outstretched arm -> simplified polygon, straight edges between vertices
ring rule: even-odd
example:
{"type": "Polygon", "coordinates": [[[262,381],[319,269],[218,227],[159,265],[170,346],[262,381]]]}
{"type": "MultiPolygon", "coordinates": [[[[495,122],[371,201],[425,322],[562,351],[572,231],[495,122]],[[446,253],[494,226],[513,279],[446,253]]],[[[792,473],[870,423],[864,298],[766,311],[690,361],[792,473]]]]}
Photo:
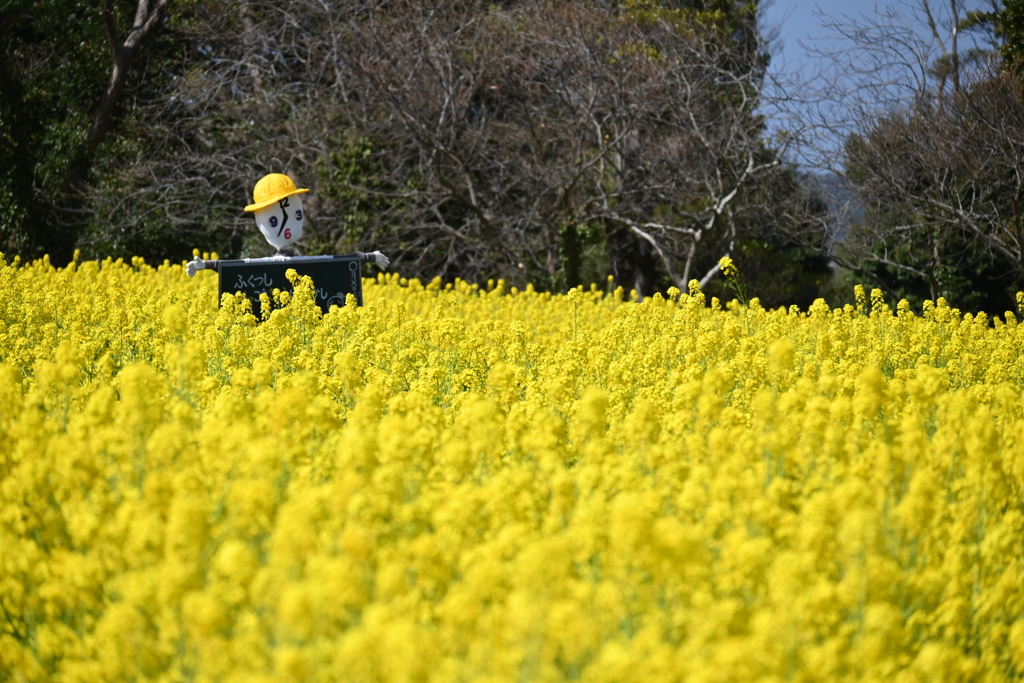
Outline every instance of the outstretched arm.
{"type": "MultiPolygon", "coordinates": [[[[240,264],[254,262],[302,262],[310,260],[321,260],[335,258],[350,258],[354,255],[328,257],[293,257],[283,258],[279,255],[275,257],[252,259],[222,260],[203,260],[197,256],[186,264],[186,272],[189,277],[194,277],[197,271],[207,269],[219,271],[222,264],[240,264]]],[[[363,263],[374,263],[384,270],[388,267],[390,260],[378,250],[373,252],[357,252],[363,263]]]]}
{"type": "Polygon", "coordinates": [[[194,277],[198,270],[202,270],[207,268],[207,262],[197,256],[186,264],[186,274],[190,277],[194,277]]]}
{"type": "Polygon", "coordinates": [[[369,252],[364,254],[364,259],[368,262],[373,262],[383,269],[387,268],[390,262],[390,261],[384,254],[379,251],[369,252]]]}

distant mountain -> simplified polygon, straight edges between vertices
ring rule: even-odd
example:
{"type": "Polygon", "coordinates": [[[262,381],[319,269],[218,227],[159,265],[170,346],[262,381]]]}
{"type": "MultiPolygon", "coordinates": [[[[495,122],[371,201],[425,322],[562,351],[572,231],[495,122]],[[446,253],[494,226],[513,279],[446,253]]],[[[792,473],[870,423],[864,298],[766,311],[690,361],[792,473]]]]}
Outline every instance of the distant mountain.
{"type": "Polygon", "coordinates": [[[835,242],[842,241],[844,235],[849,226],[857,223],[863,218],[865,209],[853,189],[846,180],[839,175],[831,172],[809,173],[805,176],[805,182],[825,200],[832,218],[829,225],[829,238],[835,242]]]}

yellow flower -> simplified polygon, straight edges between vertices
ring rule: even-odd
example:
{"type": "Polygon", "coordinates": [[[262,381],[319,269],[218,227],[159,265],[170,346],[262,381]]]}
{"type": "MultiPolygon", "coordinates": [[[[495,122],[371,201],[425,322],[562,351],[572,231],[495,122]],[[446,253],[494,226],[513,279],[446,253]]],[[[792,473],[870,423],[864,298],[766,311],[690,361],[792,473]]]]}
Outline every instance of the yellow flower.
{"type": "MultiPolygon", "coordinates": [[[[267,295],[281,305],[257,324],[247,300],[228,294],[218,308],[216,277],[188,278],[180,264],[151,267],[139,258],[54,268],[47,260],[0,265],[0,284],[15,296],[0,299],[0,670],[13,680],[539,680],[858,679],[1018,679],[1024,663],[1020,568],[1024,558],[1024,444],[1022,334],[1016,319],[962,314],[940,298],[917,316],[903,301],[892,311],[879,291],[855,290],[856,307],[765,310],[757,301],[708,305],[697,281],[639,304],[594,286],[561,293],[382,276],[364,281],[365,308],[350,303],[323,316],[312,302],[315,283],[293,276],[294,292],[267,295]]],[[[741,277],[731,258],[718,264],[741,296],[741,277]]]]}
{"type": "Polygon", "coordinates": [[[731,277],[737,274],[738,270],[731,258],[727,256],[723,256],[718,262],[721,272],[727,277],[731,277]]]}

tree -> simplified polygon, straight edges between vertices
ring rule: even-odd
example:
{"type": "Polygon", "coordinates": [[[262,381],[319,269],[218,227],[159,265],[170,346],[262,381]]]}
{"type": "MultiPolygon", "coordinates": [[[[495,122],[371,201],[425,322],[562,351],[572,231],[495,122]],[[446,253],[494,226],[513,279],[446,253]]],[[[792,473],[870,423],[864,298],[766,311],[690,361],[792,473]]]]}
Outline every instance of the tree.
{"type": "Polygon", "coordinates": [[[98,91],[102,70],[102,30],[97,9],[88,5],[57,1],[46,5],[26,2],[5,2],[0,10],[2,57],[0,61],[0,191],[4,208],[0,221],[0,250],[32,256],[51,250],[61,255],[69,255],[76,235],[60,212],[72,166],[81,165],[85,152],[80,140],[87,126],[93,93],[98,91]],[[79,25],[82,40],[66,40],[66,27],[79,25]]]}
{"type": "MultiPolygon", "coordinates": [[[[479,8],[393,12],[383,24],[368,23],[352,59],[354,87],[379,108],[353,96],[346,114],[360,131],[379,141],[381,165],[407,178],[411,162],[419,185],[388,190],[403,195],[404,209],[418,216],[409,222],[419,263],[435,254],[434,268],[476,276],[474,262],[492,268],[497,260],[540,274],[552,283],[573,284],[581,237],[603,232],[614,272],[621,277],[632,240],[661,262],[676,284],[684,286],[694,268],[698,246],[723,247],[706,236],[731,233],[725,244],[735,243],[736,222],[730,220],[755,180],[777,169],[777,158],[764,149],[755,115],[760,70],[731,73],[721,65],[738,61],[731,42],[701,29],[694,11],[635,8],[620,13],[579,5],[557,8],[521,3],[514,10],[481,13],[479,8]]],[[[649,259],[640,259],[638,287],[645,294],[654,290],[649,259]]]]}
{"type": "MultiPolygon", "coordinates": [[[[102,7],[63,0],[30,3],[22,0],[8,0],[0,6],[2,64],[0,68],[0,189],[6,211],[0,219],[0,250],[31,256],[49,253],[57,263],[70,258],[88,213],[85,196],[93,162],[108,153],[100,147],[111,129],[129,77],[129,66],[138,55],[141,44],[162,21],[170,0],[138,1],[132,18],[128,19],[129,6],[106,0],[102,7]],[[105,88],[106,50],[110,51],[113,65],[105,88]]],[[[148,77],[159,81],[158,69],[148,77]]]]}
{"type": "Polygon", "coordinates": [[[1002,0],[1002,6],[998,8],[993,7],[986,11],[976,11],[968,14],[967,25],[971,27],[980,26],[988,26],[993,32],[994,36],[999,42],[999,53],[1004,65],[1011,69],[1019,69],[1024,63],[1024,2],[1020,0],[1002,0]]]}
{"type": "Polygon", "coordinates": [[[137,0],[134,17],[122,41],[116,24],[114,0],[104,0],[102,16],[106,36],[112,62],[110,76],[101,98],[92,123],[84,136],[86,145],[90,149],[95,149],[105,138],[109,132],[113,122],[115,111],[123,95],[130,66],[142,44],[163,19],[172,0],[137,0]]]}
{"type": "Polygon", "coordinates": [[[255,179],[269,171],[287,171],[311,189],[308,251],[344,251],[370,247],[386,249],[404,275],[503,279],[561,288],[613,272],[621,285],[643,293],[714,273],[718,257],[749,239],[773,243],[764,226],[798,189],[777,179],[788,173],[763,138],[763,121],[757,114],[765,58],[756,47],[756,3],[595,4],[524,1],[494,7],[487,3],[351,2],[329,3],[294,0],[285,4],[199,5],[174,35],[194,46],[168,90],[137,106],[139,153],[104,166],[108,178],[95,186],[89,249],[186,254],[199,239],[226,254],[259,254],[250,217],[240,211],[255,179]]]}
{"type": "Polygon", "coordinates": [[[999,60],[999,34],[986,33],[965,46],[965,31],[999,27],[994,2],[990,12],[965,13],[961,2],[951,2],[945,17],[930,0],[918,0],[909,18],[890,7],[877,18],[832,20],[832,28],[849,39],[856,49],[831,55],[852,78],[844,83],[835,79],[814,97],[827,105],[811,111],[821,116],[800,133],[841,135],[846,140],[841,147],[808,147],[819,163],[846,180],[862,209],[857,219],[837,231],[834,225],[821,225],[822,243],[836,262],[882,287],[894,298],[908,298],[915,304],[942,296],[964,308],[1004,309],[1013,306],[1012,291],[1024,284],[1018,213],[1021,196],[1021,138],[1024,122],[1021,79],[999,60]]]}
{"type": "Polygon", "coordinates": [[[846,251],[898,294],[916,299],[945,297],[964,307],[996,309],[1010,305],[1014,291],[1024,283],[1024,247],[1019,216],[1022,199],[1024,164],[1024,84],[1018,76],[1005,71],[968,84],[954,97],[940,102],[921,102],[911,110],[886,117],[863,135],[851,136],[846,148],[849,176],[869,208],[864,221],[851,230],[846,251]]]}

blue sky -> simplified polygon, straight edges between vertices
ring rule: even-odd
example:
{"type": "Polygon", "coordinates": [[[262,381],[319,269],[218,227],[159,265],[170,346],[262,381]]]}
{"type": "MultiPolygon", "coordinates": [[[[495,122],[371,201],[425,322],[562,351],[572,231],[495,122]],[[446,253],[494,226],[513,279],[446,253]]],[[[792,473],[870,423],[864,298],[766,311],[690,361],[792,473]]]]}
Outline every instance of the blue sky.
{"type": "MultiPolygon", "coordinates": [[[[865,103],[875,102],[878,110],[890,109],[907,100],[919,85],[920,70],[915,74],[913,60],[903,61],[900,52],[859,48],[851,42],[845,42],[825,23],[838,21],[847,25],[853,22],[866,25],[887,23],[911,28],[919,41],[918,48],[936,57],[938,50],[924,47],[932,39],[920,9],[921,0],[762,0],[762,30],[773,39],[770,44],[772,59],[770,71],[776,74],[793,74],[805,80],[821,73],[825,73],[800,93],[813,93],[802,106],[807,114],[780,124],[776,117],[770,127],[791,129],[800,125],[797,121],[815,121],[813,148],[827,157],[842,146],[840,141],[857,126],[851,122],[865,119],[865,103]],[[815,49],[841,54],[838,61],[831,61],[813,53],[815,49]],[[847,105],[859,96],[859,110],[855,111],[847,105]],[[883,87],[863,87],[870,82],[885,82],[883,87]],[[825,134],[821,131],[834,126],[834,130],[825,134]],[[846,101],[844,93],[855,93],[846,101]]],[[[930,0],[941,34],[948,40],[949,0],[930,0]]],[[[792,148],[790,156],[804,165],[836,167],[837,161],[821,162],[822,156],[792,148]]],[[[990,8],[993,0],[960,0],[963,10],[990,8]]],[[[973,38],[961,33],[960,54],[970,47],[973,38]]],[[[780,76],[781,81],[792,82],[794,76],[780,76]]]]}
{"type": "MultiPolygon", "coordinates": [[[[811,66],[814,61],[799,44],[813,42],[823,45],[835,44],[827,39],[828,31],[823,27],[821,13],[838,18],[843,15],[856,18],[862,16],[876,16],[887,6],[894,7],[902,13],[909,11],[918,0],[763,0],[768,28],[778,26],[780,30],[781,51],[774,55],[775,60],[792,66],[801,62],[811,66]]],[[[961,4],[970,10],[986,7],[990,3],[983,0],[967,0],[961,4]]],[[[943,11],[948,5],[947,0],[932,0],[932,4],[943,11]]]]}
{"type": "MultiPolygon", "coordinates": [[[[808,57],[798,41],[808,42],[812,37],[819,38],[825,34],[821,17],[815,15],[822,3],[817,0],[776,0],[765,9],[766,28],[778,27],[779,33],[773,56],[773,62],[786,62],[790,66],[794,66],[802,60],[806,62],[808,57]]],[[[850,0],[842,6],[857,6],[857,12],[872,12],[877,3],[873,0],[850,0]]],[[[826,2],[823,10],[828,12],[831,5],[833,7],[841,3],[826,2]]]]}

